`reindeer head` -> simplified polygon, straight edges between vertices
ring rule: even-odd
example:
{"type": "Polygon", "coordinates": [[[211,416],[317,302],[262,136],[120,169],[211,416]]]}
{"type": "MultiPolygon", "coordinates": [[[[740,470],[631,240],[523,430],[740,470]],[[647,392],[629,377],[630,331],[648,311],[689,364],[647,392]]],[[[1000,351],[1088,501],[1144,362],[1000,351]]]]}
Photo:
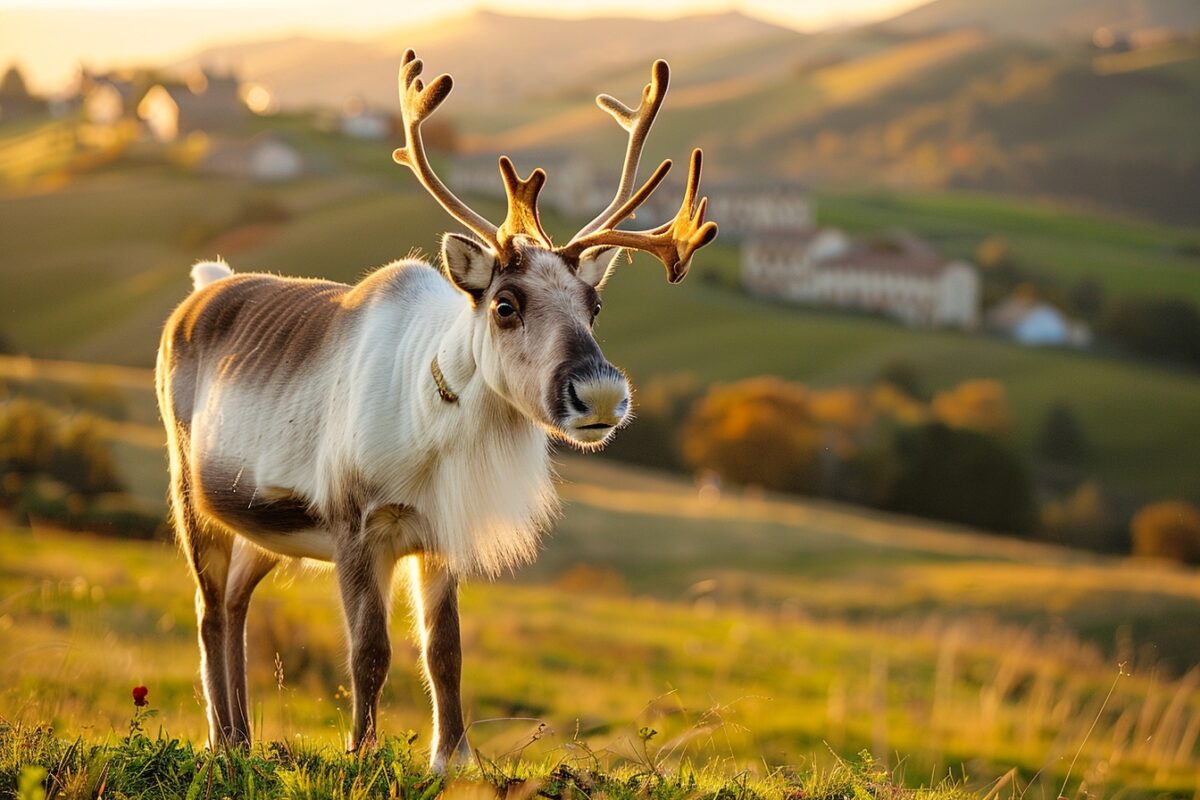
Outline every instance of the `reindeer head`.
{"type": "Polygon", "coordinates": [[[564,246],[555,247],[540,223],[537,201],[547,175],[540,167],[521,180],[512,161],[503,155],[498,161],[508,200],[507,216],[497,227],[465,205],[436,177],[425,154],[420,125],[447,97],[453,85],[449,75],[440,75],[426,87],[419,78],[423,64],[410,49],[405,54],[399,75],[406,145],[394,151],[395,162],[409,166],[432,196],[478,238],[449,233],[443,237],[443,267],[450,280],[471,297],[475,316],[475,349],[482,374],[491,389],[560,438],[582,447],[600,447],[629,417],[630,389],[624,374],[604,358],[591,330],[601,306],[599,292],[621,250],[639,250],[652,254],[664,264],[671,284],[685,278],[694,252],[716,238],[717,224],[703,220],[708,198],[697,200],[702,158],[700,149],[693,151],[684,198],[675,219],[656,228],[636,231],[616,228],[644,203],[665,177],[672,163],[665,160],[641,187],[633,191],[644,142],[664,98],[669,77],[667,63],[658,60],[636,111],[605,94],[596,100],[630,135],[615,199],[564,246]]]}

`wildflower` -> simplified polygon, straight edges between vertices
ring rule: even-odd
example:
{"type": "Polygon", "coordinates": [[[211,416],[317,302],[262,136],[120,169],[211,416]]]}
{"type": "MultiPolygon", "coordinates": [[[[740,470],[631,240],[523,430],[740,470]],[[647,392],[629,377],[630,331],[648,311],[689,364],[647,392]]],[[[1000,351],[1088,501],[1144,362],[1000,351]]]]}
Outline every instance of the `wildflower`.
{"type": "Polygon", "coordinates": [[[148,705],[148,688],[145,686],[137,686],[132,691],[133,702],[136,707],[144,707],[148,705]]]}

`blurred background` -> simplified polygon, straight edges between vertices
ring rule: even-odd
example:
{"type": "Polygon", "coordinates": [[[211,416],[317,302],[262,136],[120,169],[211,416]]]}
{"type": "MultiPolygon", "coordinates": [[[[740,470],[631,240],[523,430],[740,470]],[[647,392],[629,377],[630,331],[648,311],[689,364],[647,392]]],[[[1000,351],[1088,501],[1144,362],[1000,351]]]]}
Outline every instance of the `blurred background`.
{"type": "MultiPolygon", "coordinates": [[[[401,142],[395,81],[402,51],[415,47],[431,74],[452,72],[456,90],[424,128],[439,173],[490,218],[503,217],[497,154],[550,173],[542,205],[548,228],[562,240],[607,203],[619,171],[625,136],[592,102],[600,90],[633,104],[656,57],[670,60],[673,82],[642,163],[705,148],[705,192],[721,231],[681,286],[667,286],[657,262],[638,254],[611,279],[597,332],[607,356],[633,377],[637,420],[601,455],[558,454],[566,510],[535,567],[464,591],[465,689],[473,742],[497,758],[536,739],[527,755],[715,760],[746,767],[819,764],[866,750],[907,783],[1006,780],[1058,793],[1072,761],[1071,792],[1193,795],[1200,776],[1200,251],[1200,6],[1193,0],[861,0],[854,2],[447,3],[435,8],[317,2],[155,5],[129,0],[26,5],[2,0],[0,25],[0,718],[98,738],[127,724],[130,686],[144,684],[170,733],[203,737],[190,580],[164,523],[166,467],[150,376],[162,322],[189,290],[189,265],[220,254],[235,268],[353,281],[414,249],[434,259],[440,233],[455,226],[390,154],[401,142]]],[[[250,614],[251,683],[260,735],[337,742],[349,709],[334,590],[324,575],[297,567],[267,582],[250,614]]],[[[385,697],[385,729],[428,734],[428,709],[399,620],[396,664],[385,697]]],[[[640,214],[654,221],[673,215],[682,175],[640,214]]]]}

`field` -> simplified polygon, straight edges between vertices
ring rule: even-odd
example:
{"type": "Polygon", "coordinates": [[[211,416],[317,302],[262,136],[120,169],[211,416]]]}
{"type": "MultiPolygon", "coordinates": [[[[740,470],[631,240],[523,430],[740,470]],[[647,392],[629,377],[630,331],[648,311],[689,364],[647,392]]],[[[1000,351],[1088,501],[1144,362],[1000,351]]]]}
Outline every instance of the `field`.
{"type": "MultiPolygon", "coordinates": [[[[310,134],[308,147],[362,171],[318,177],[277,189],[185,175],[161,166],[121,167],[86,177],[65,191],[0,198],[0,211],[8,223],[0,232],[0,294],[9,300],[0,330],[17,347],[45,356],[146,366],[152,363],[161,322],[188,289],[187,265],[202,257],[224,254],[238,270],[264,270],[350,281],[414,248],[433,254],[446,221],[433,202],[415,192],[396,167],[382,160],[373,176],[366,173],[367,146],[310,134]],[[251,221],[262,205],[286,208],[286,220],[268,223],[251,221]]],[[[641,255],[610,282],[598,331],[608,355],[641,383],[672,373],[688,373],[704,384],[769,373],[822,386],[871,381],[891,362],[910,362],[932,392],[975,377],[994,377],[1004,383],[1015,412],[1015,442],[1029,450],[1050,404],[1063,403],[1072,409],[1085,429],[1091,449],[1082,468],[1115,491],[1158,496],[1194,496],[1200,477],[1190,442],[1197,431],[1200,378],[1183,371],[1110,357],[1024,349],[991,337],[910,330],[881,320],[793,309],[749,299],[736,289],[738,255],[735,243],[719,242],[699,257],[692,279],[678,287],[665,285],[658,267],[641,255]],[[707,332],[704,342],[696,340],[697,325],[707,332]]],[[[967,255],[989,234],[1006,237],[1019,264],[1068,285],[1087,275],[1101,281],[1109,291],[1200,298],[1200,259],[1185,250],[1194,235],[1183,229],[1108,219],[1046,206],[964,194],[861,194],[820,194],[817,199],[820,220],[858,231],[878,230],[901,224],[936,237],[950,254],[967,255]]],[[[551,217],[546,222],[560,236],[570,231],[569,222],[551,217]]]]}
{"type": "MultiPolygon", "coordinates": [[[[627,766],[645,757],[637,731],[648,726],[660,732],[651,749],[664,764],[721,762],[766,778],[765,766],[834,767],[833,755],[871,751],[899,782],[924,785],[950,775],[976,789],[1016,767],[1018,779],[1056,792],[1076,754],[1072,791],[1167,791],[1188,796],[1200,770],[1200,671],[1200,578],[1194,571],[1124,562],[826,507],[758,497],[705,498],[669,479],[579,459],[564,461],[566,514],[537,565],[502,583],[470,583],[463,595],[466,694],[473,745],[493,760],[519,749],[533,763],[560,760],[589,748],[627,766]]],[[[204,734],[197,694],[192,593],[183,562],[171,546],[9,528],[0,538],[0,707],[9,723],[48,724],[95,741],[119,735],[129,722],[131,686],[150,686],[155,729],[195,740],[204,734]]],[[[256,727],[261,737],[325,748],[341,740],[348,708],[334,591],[326,575],[298,565],[268,582],[255,601],[249,632],[256,727]]],[[[385,697],[384,723],[388,731],[428,733],[427,711],[404,621],[392,625],[400,642],[385,697]]]]}

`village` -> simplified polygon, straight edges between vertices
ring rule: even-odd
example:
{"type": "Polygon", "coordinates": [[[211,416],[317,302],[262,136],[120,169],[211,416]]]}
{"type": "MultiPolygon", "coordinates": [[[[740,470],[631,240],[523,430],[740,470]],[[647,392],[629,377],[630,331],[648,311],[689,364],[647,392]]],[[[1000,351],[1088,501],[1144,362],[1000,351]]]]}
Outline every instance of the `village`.
{"type": "MultiPolygon", "coordinates": [[[[933,243],[905,230],[884,230],[858,236],[818,223],[816,201],[807,185],[796,180],[744,178],[706,183],[711,218],[719,222],[723,240],[738,242],[740,287],[755,298],[802,307],[878,316],[912,328],[942,328],[1000,336],[1026,346],[1088,348],[1092,338],[1090,328],[1023,285],[984,309],[980,268],[966,259],[948,257],[933,243]]],[[[101,161],[132,155],[165,159],[193,173],[267,183],[294,181],[323,168],[284,132],[250,125],[252,118],[276,112],[274,99],[265,87],[241,81],[233,71],[198,69],[170,77],[151,70],[99,73],[81,68],[75,93],[48,103],[30,94],[16,66],[8,68],[0,85],[0,124],[43,116],[64,121],[59,143],[84,160],[101,161]]],[[[578,217],[603,204],[611,188],[585,158],[562,151],[521,152],[522,160],[540,164],[555,176],[542,195],[542,205],[566,217],[578,217]]],[[[389,142],[402,137],[395,114],[349,96],[338,110],[322,110],[311,115],[311,128],[324,134],[359,140],[389,142]]],[[[460,191],[484,197],[503,196],[493,156],[450,151],[448,155],[452,183],[460,191]]],[[[22,178],[21,138],[0,149],[0,174],[10,181],[22,178]]],[[[661,192],[646,205],[650,216],[670,216],[668,192],[661,192]]]]}

